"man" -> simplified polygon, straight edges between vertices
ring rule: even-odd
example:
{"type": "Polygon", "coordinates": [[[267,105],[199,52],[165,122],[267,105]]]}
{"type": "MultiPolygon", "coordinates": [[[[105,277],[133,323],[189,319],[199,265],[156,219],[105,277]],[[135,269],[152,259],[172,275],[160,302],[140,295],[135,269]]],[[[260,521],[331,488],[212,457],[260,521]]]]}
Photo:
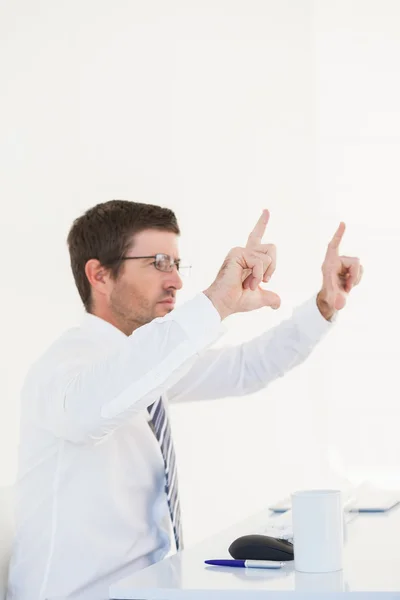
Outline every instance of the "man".
{"type": "Polygon", "coordinates": [[[245,247],[231,249],[211,287],[174,310],[176,293],[182,286],[178,245],[179,228],[173,211],[156,206],[124,201],[112,201],[95,206],[74,222],[68,237],[72,271],[86,311],[80,326],[64,333],[30,369],[22,390],[20,463],[19,461],[17,527],[9,580],[8,600],[42,600],[53,597],[92,600],[107,599],[110,583],[163,558],[170,551],[183,547],[176,466],[168,419],[168,402],[248,394],[260,389],[292,367],[302,362],[329,329],[335,312],[343,308],[348,292],[360,281],[362,270],[358,259],[339,256],[338,249],[345,227],[341,224],[327,250],[323,268],[323,286],[318,295],[296,310],[292,318],[245,344],[229,349],[207,349],[222,334],[221,321],[233,313],[280,305],[280,296],[259,286],[274,274],[276,258],[275,246],[261,243],[270,214],[264,210],[245,247]]]}

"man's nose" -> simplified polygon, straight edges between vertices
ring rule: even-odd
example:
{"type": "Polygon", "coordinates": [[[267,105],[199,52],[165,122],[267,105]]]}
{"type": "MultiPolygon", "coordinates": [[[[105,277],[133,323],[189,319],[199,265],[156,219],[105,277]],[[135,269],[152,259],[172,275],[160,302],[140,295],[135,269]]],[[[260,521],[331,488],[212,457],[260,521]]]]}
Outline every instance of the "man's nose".
{"type": "Polygon", "coordinates": [[[173,271],[168,274],[168,278],[166,282],[166,287],[173,287],[178,290],[182,288],[183,284],[181,276],[178,271],[176,267],[175,267],[173,271]]]}

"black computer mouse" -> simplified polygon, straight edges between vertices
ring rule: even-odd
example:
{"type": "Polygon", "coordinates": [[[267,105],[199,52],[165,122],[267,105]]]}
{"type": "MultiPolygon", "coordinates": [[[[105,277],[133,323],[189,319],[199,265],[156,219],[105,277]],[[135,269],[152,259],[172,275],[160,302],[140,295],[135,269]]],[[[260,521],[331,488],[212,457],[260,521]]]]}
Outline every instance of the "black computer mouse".
{"type": "Polygon", "coordinates": [[[294,555],[293,544],[285,540],[264,535],[253,534],[242,536],[233,541],[228,550],[231,555],[234,559],[254,560],[290,561],[294,559],[294,555]]]}

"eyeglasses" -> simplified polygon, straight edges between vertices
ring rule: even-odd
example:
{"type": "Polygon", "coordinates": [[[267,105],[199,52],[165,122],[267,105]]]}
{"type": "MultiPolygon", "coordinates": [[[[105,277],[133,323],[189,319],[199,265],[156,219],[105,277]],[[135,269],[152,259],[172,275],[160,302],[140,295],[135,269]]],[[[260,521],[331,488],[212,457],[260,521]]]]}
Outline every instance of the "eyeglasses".
{"type": "Polygon", "coordinates": [[[181,266],[181,259],[175,259],[169,255],[161,253],[158,254],[150,256],[126,256],[115,259],[110,262],[116,262],[120,260],[125,260],[148,259],[153,258],[155,262],[151,263],[155,268],[163,272],[172,272],[175,266],[180,273],[184,270],[185,274],[189,274],[192,266],[181,266]]]}

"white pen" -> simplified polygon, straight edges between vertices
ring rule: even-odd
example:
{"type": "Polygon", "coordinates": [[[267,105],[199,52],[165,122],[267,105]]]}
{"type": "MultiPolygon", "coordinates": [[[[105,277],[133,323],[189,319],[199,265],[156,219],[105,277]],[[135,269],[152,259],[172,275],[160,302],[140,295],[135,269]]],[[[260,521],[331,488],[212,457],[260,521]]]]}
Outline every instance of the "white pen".
{"type": "Polygon", "coordinates": [[[284,566],[286,563],[278,561],[256,560],[249,560],[217,559],[212,560],[206,560],[205,563],[209,565],[248,568],[274,569],[278,569],[284,566]]]}

